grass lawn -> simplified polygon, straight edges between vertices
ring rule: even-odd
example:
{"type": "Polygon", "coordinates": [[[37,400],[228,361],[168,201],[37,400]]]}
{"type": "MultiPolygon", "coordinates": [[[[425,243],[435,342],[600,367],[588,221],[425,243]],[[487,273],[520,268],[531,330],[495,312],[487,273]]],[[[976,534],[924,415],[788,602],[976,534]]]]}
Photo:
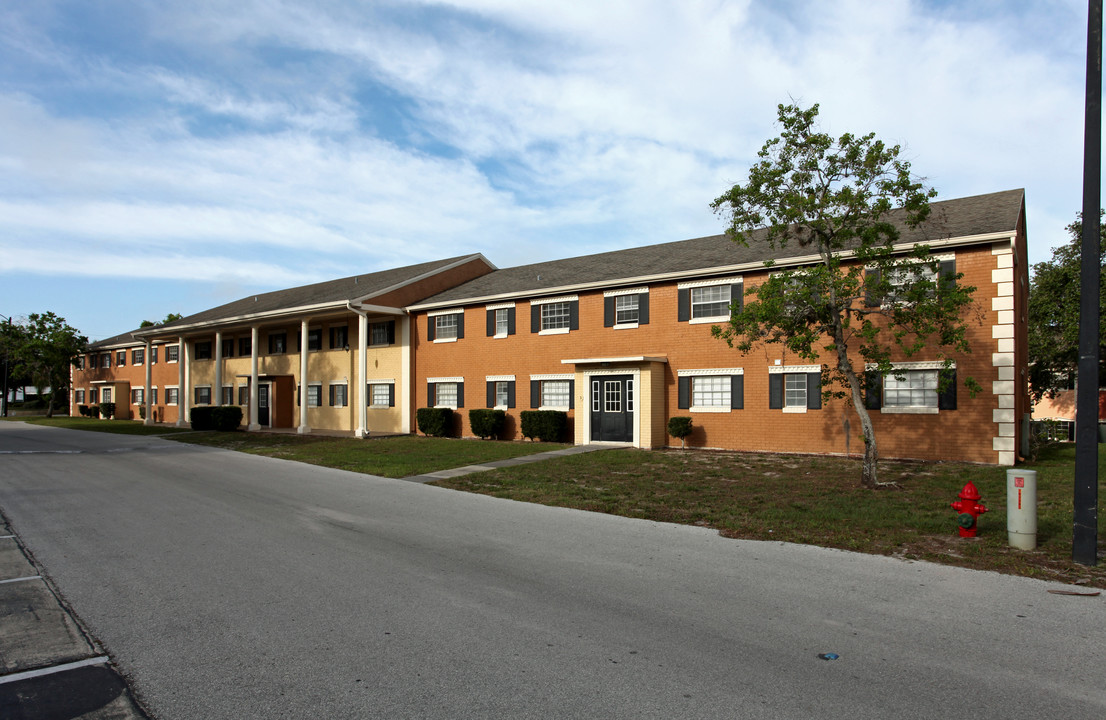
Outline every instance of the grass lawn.
{"type": "Polygon", "coordinates": [[[197,432],[177,438],[182,441],[387,477],[398,478],[563,448],[564,444],[520,442],[497,442],[465,439],[435,438],[410,436],[372,437],[361,439],[328,437],[323,436],[235,432],[231,433],[197,432]]]}
{"type": "MultiPolygon", "coordinates": [[[[700,451],[647,451],[620,449],[578,455],[439,481],[436,485],[511,499],[717,529],[726,537],[803,543],[1056,580],[1106,587],[1106,567],[1087,568],[1071,562],[1074,445],[1048,447],[1040,461],[1025,467],[1038,471],[1038,550],[1029,553],[1008,548],[1006,526],[1006,469],[955,463],[881,462],[881,481],[896,481],[899,489],[865,490],[859,485],[860,461],[828,457],[700,451]],[[962,540],[957,533],[956,512],[949,507],[967,480],[975,482],[989,511],[980,518],[978,538],[962,540]]],[[[1106,464],[1106,453],[1099,452],[1099,475],[1106,464]]],[[[1106,548],[1106,534],[1100,527],[1099,548],[1106,548]]]]}
{"type": "Polygon", "coordinates": [[[163,426],[145,426],[141,421],[127,420],[105,420],[80,417],[58,416],[51,418],[47,418],[43,416],[16,416],[2,419],[10,421],[21,421],[32,424],[71,429],[110,433],[136,435],[164,435],[178,433],[191,432],[189,429],[163,426]]]}

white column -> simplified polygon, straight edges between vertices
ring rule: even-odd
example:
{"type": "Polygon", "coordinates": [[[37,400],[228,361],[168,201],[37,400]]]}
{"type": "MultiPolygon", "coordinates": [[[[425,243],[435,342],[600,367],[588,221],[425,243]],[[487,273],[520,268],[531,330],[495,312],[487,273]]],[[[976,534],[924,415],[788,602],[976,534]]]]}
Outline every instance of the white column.
{"type": "Polygon", "coordinates": [[[152,375],[151,348],[151,342],[148,338],[145,343],[144,355],[145,361],[145,379],[144,394],[145,414],[144,425],[150,426],[154,424],[154,407],[151,401],[152,375]]]}
{"type": "MultiPolygon", "coordinates": [[[[189,423],[187,416],[187,409],[188,405],[187,401],[188,393],[186,373],[186,345],[184,337],[178,337],[178,344],[178,419],[176,423],[178,427],[186,427],[189,423]]],[[[168,347],[166,344],[166,354],[168,347]]]]}
{"type": "Polygon", "coordinates": [[[309,434],[310,430],[307,419],[308,402],[307,404],[308,382],[308,320],[301,320],[300,340],[300,423],[297,429],[298,434],[309,434]]]}
{"type": "Polygon", "coordinates": [[[212,405],[218,406],[222,404],[222,387],[223,367],[222,344],[222,335],[221,331],[217,331],[215,335],[215,346],[214,350],[215,362],[215,376],[214,383],[215,387],[212,392],[212,397],[211,401],[212,405]]]}
{"type": "Polygon", "coordinates": [[[258,349],[259,333],[257,325],[251,328],[251,369],[249,401],[249,418],[248,431],[257,431],[261,429],[258,420],[258,349]]]}
{"type": "Polygon", "coordinates": [[[413,432],[411,413],[412,397],[412,358],[410,336],[411,318],[408,314],[399,318],[401,353],[401,389],[400,393],[402,405],[401,410],[401,423],[406,432],[413,432]]]}
{"type": "Polygon", "coordinates": [[[358,314],[358,353],[356,379],[357,385],[355,393],[350,393],[350,398],[357,398],[358,408],[357,414],[358,426],[355,432],[356,437],[363,438],[370,434],[367,425],[367,365],[368,327],[367,315],[358,314]]]}

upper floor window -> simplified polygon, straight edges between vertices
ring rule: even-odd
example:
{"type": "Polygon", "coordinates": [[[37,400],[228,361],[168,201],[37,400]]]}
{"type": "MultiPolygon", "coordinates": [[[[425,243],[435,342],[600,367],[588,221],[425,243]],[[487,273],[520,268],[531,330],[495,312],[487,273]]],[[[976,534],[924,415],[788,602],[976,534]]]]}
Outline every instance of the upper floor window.
{"type": "Polygon", "coordinates": [[[101,366],[106,369],[111,367],[111,353],[105,353],[101,355],[101,366]]]}
{"type": "Polygon", "coordinates": [[[729,285],[718,285],[705,287],[691,288],[691,318],[719,317],[727,315],[731,297],[731,290],[729,285]]]}
{"type": "Polygon", "coordinates": [[[545,304],[541,306],[541,331],[563,329],[567,330],[570,326],[570,304],[567,302],[558,302],[545,304]]]}
{"type": "Polygon", "coordinates": [[[508,303],[486,306],[486,333],[488,337],[503,338],[515,334],[515,320],[516,314],[515,303],[508,303]]]}
{"type": "Polygon", "coordinates": [[[394,344],[395,340],[395,320],[384,322],[372,323],[370,327],[370,344],[374,346],[389,345],[394,344]]]}
{"type": "Polygon", "coordinates": [[[246,336],[238,338],[238,355],[243,357],[252,355],[252,336],[246,336]]]}
{"type": "Polygon", "coordinates": [[[85,357],[82,355],[76,357],[75,363],[75,367],[79,370],[83,370],[85,365],[85,357]]]}
{"type": "Polygon", "coordinates": [[[330,343],[329,345],[331,349],[348,349],[348,326],[336,326],[329,329],[329,336],[330,343]]]}
{"type": "Polygon", "coordinates": [[[222,340],[221,347],[221,353],[224,358],[229,358],[234,356],[234,351],[235,343],[233,338],[227,338],[222,340]]]}
{"type": "Polygon", "coordinates": [[[88,365],[89,369],[97,369],[98,365],[98,355],[88,355],[88,365]]]}
{"type": "Polygon", "coordinates": [[[719,322],[729,318],[731,305],[736,304],[740,309],[743,285],[741,278],[731,278],[722,280],[698,281],[678,284],[678,320],[696,323],[719,322]]]}
{"type": "Polygon", "coordinates": [[[434,317],[435,333],[435,340],[446,340],[458,338],[458,315],[453,314],[449,315],[442,315],[434,317]]]}
{"type": "Polygon", "coordinates": [[[166,345],[166,356],[167,362],[172,363],[178,362],[179,358],[179,345],[166,345]]]}
{"type": "Polygon", "coordinates": [[[562,334],[578,329],[578,296],[565,296],[531,301],[531,332],[545,334],[562,334]]]}
{"type": "Polygon", "coordinates": [[[116,363],[118,367],[124,367],[126,364],[126,356],[127,354],[125,350],[121,350],[116,352],[116,363]]]}
{"type": "Polygon", "coordinates": [[[159,346],[151,346],[151,353],[150,351],[151,359],[151,364],[155,364],[158,362],[159,350],[159,346]]]}
{"type": "Polygon", "coordinates": [[[202,342],[196,342],[194,346],[194,357],[198,360],[211,359],[212,355],[212,344],[209,340],[202,342]]]}
{"type": "Polygon", "coordinates": [[[145,361],[145,348],[132,349],[132,365],[144,365],[145,361]]]}
{"type": "Polygon", "coordinates": [[[270,333],[268,336],[268,354],[283,354],[287,351],[286,338],[286,333],[282,332],[280,333],[270,333]]]}

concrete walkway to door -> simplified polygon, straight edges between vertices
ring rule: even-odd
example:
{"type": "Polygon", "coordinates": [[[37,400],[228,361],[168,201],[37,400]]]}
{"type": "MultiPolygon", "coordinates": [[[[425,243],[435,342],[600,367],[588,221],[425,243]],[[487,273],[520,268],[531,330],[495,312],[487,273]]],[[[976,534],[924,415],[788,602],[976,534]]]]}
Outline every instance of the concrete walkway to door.
{"type": "Polygon", "coordinates": [[[408,477],[403,479],[411,482],[424,483],[505,467],[509,467],[543,461],[549,459],[607,449],[621,446],[613,445],[593,445],[578,445],[561,449],[478,464],[449,469],[408,477]]]}

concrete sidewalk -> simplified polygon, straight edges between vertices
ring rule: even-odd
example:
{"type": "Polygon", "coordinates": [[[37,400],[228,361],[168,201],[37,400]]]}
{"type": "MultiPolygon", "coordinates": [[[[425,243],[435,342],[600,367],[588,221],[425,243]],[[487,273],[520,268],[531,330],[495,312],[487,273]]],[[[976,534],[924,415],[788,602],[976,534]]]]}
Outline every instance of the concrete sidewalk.
{"type": "Polygon", "coordinates": [[[426,483],[504,467],[509,467],[538,462],[554,458],[620,447],[622,445],[596,445],[578,445],[567,448],[550,451],[450,469],[408,477],[403,479],[411,482],[426,483]]]}
{"type": "Polygon", "coordinates": [[[79,717],[91,720],[135,720],[149,718],[134,701],[126,683],[115,670],[109,658],[93,640],[86,636],[70,613],[66,610],[26,554],[6,523],[0,518],[0,718],[18,718],[22,720],[66,720],[79,717]]]}

